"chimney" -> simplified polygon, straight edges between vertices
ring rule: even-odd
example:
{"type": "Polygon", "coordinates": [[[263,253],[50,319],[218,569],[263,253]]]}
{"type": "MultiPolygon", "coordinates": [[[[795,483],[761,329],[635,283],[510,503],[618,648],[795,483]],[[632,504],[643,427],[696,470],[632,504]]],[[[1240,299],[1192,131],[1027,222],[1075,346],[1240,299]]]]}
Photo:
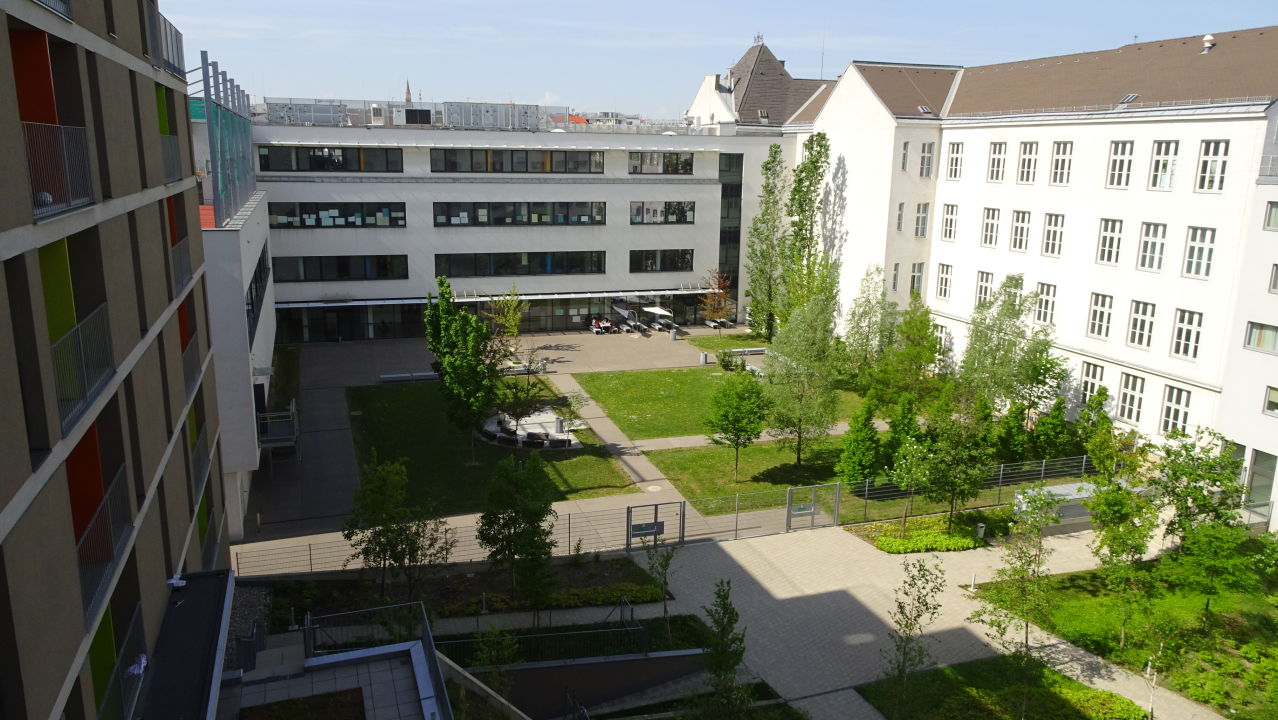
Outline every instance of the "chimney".
{"type": "Polygon", "coordinates": [[[785,68],[786,61],[784,60],[779,60],[779,62],[783,69],[785,68]]]}
{"type": "Polygon", "coordinates": [[[1200,54],[1208,54],[1216,45],[1216,43],[1213,35],[1208,34],[1203,37],[1202,44],[1203,42],[1203,48],[1200,54]]]}

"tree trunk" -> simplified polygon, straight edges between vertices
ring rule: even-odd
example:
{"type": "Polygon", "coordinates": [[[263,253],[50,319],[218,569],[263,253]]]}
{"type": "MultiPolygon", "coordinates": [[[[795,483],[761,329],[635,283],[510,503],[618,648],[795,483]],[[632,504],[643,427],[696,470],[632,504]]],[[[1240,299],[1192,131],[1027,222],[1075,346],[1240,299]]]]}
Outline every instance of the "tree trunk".
{"type": "Polygon", "coordinates": [[[946,534],[952,534],[953,521],[955,512],[956,498],[952,496],[950,500],[949,509],[947,519],[946,534]]]}
{"type": "Polygon", "coordinates": [[[740,446],[739,444],[734,446],[735,451],[734,464],[734,469],[733,482],[735,485],[738,481],[739,458],[740,446]]]}
{"type": "Polygon", "coordinates": [[[796,466],[801,466],[802,462],[802,434],[801,432],[796,435],[796,466]]]}

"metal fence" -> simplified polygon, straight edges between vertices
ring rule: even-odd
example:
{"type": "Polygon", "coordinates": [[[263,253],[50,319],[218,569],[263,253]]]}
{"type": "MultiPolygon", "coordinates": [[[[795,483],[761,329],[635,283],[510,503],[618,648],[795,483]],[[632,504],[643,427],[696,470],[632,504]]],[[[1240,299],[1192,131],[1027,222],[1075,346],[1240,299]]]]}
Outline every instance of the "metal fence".
{"type": "Polygon", "coordinates": [[[34,0],[38,3],[70,19],[73,18],[72,9],[70,0],[34,0]]]}
{"type": "Polygon", "coordinates": [[[99,706],[97,716],[101,720],[128,720],[132,718],[142,681],[144,669],[141,658],[146,653],[146,642],[141,613],[141,604],[137,603],[133,612],[127,629],[118,644],[119,649],[116,663],[110,675],[99,706]]]}
{"type": "Polygon", "coordinates": [[[199,385],[201,377],[203,366],[198,332],[194,332],[186,348],[182,352],[182,362],[185,381],[186,399],[189,401],[199,385]]]}
{"type": "Polygon", "coordinates": [[[169,252],[173,279],[172,294],[175,298],[179,292],[193,276],[190,250],[190,244],[186,236],[177,243],[171,246],[169,252]]]}
{"type": "Polygon", "coordinates": [[[86,128],[80,127],[24,122],[23,129],[33,206],[34,217],[38,219],[64,212],[94,202],[86,128]]]}
{"type": "Polygon", "coordinates": [[[191,478],[192,502],[198,503],[205,486],[211,466],[212,459],[208,436],[207,427],[201,427],[198,433],[197,439],[191,450],[191,460],[192,474],[191,478]]]}
{"type": "Polygon", "coordinates": [[[179,139],[177,135],[160,135],[160,143],[164,178],[165,182],[174,182],[182,177],[179,139]]]}
{"type": "MultiPolygon", "coordinates": [[[[637,624],[631,628],[626,626],[591,630],[521,635],[512,638],[518,648],[513,661],[518,663],[647,653],[650,647],[647,628],[637,624]]],[[[436,641],[436,649],[462,667],[471,668],[483,665],[485,661],[481,654],[484,639],[479,637],[469,637],[464,639],[436,641]]]]}
{"type": "Polygon", "coordinates": [[[73,426],[104,386],[115,370],[110,341],[109,315],[105,301],[51,346],[51,358],[62,430],[66,432],[73,426]]]}
{"type": "Polygon", "coordinates": [[[1259,175],[1263,177],[1271,177],[1278,176],[1278,155],[1263,155],[1261,159],[1259,175]]]}
{"type": "Polygon", "coordinates": [[[121,559],[132,521],[132,511],[125,465],[122,464],[110,482],[98,507],[77,543],[80,582],[84,610],[87,622],[101,601],[105,598],[106,582],[121,559]]]}

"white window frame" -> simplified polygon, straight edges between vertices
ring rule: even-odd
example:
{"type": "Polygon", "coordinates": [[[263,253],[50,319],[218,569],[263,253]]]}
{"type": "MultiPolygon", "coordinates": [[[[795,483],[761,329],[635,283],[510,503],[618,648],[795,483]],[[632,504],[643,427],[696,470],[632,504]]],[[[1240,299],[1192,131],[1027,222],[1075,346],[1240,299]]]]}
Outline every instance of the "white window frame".
{"type": "Polygon", "coordinates": [[[898,202],[897,214],[896,231],[903,231],[903,222],[904,218],[905,202],[898,202]]]}
{"type": "Polygon", "coordinates": [[[924,286],[925,262],[915,262],[911,264],[910,285],[910,291],[912,297],[914,294],[922,295],[924,286]]]}
{"type": "Polygon", "coordinates": [[[1123,221],[1118,219],[1101,218],[1097,247],[1096,262],[1100,264],[1117,265],[1120,257],[1123,221]]]}
{"type": "Polygon", "coordinates": [[[901,164],[900,170],[904,171],[908,171],[909,141],[904,141],[902,145],[901,164]]]}
{"type": "Polygon", "coordinates": [[[1130,307],[1127,340],[1129,346],[1148,350],[1152,345],[1152,339],[1156,314],[1156,305],[1152,302],[1133,300],[1130,307]]]}
{"type": "Polygon", "coordinates": [[[892,281],[892,291],[896,292],[898,289],[899,273],[900,267],[900,263],[898,262],[893,264],[892,281]]]}
{"type": "Polygon", "coordinates": [[[1057,213],[1045,213],[1044,230],[1041,251],[1042,255],[1050,257],[1060,257],[1063,245],[1065,215],[1057,213]]]}
{"type": "Polygon", "coordinates": [[[920,144],[920,168],[919,175],[923,178],[932,178],[933,164],[935,150],[935,142],[928,142],[920,144]]]}
{"type": "Polygon", "coordinates": [[[1167,225],[1163,223],[1157,223],[1143,222],[1142,227],[1140,249],[1137,258],[1137,269],[1148,272],[1161,272],[1164,256],[1167,225]]]}
{"type": "Polygon", "coordinates": [[[1189,390],[1171,385],[1166,385],[1164,394],[1163,411],[1159,433],[1165,435],[1174,429],[1183,431],[1187,431],[1189,426],[1188,415],[1192,394],[1189,390]]]}
{"type": "Polygon", "coordinates": [[[936,294],[939,299],[950,300],[952,272],[952,265],[940,263],[937,267],[937,277],[936,294]]]}
{"type": "Polygon", "coordinates": [[[1267,386],[1266,391],[1262,405],[1262,412],[1267,415],[1278,416],[1278,387],[1267,386]]]}
{"type": "Polygon", "coordinates": [[[1037,165],[1038,143],[1031,141],[1020,142],[1019,149],[1017,184],[1031,184],[1035,182],[1037,165]]]}
{"type": "Polygon", "coordinates": [[[1175,313],[1174,330],[1170,354],[1174,357],[1191,360],[1196,360],[1200,344],[1203,318],[1203,313],[1195,311],[1177,308],[1175,313]]]}
{"type": "Polygon", "coordinates": [[[1047,325],[1054,324],[1054,316],[1057,293],[1057,285],[1038,282],[1036,289],[1037,298],[1035,309],[1035,322],[1047,325]]]}
{"type": "Polygon", "coordinates": [[[1051,175],[1049,179],[1051,185],[1065,186],[1069,184],[1071,178],[1073,145],[1073,141],[1054,141],[1053,149],[1051,175]]]}
{"type": "Polygon", "coordinates": [[[997,248],[1000,216],[1000,209],[986,207],[983,213],[983,221],[981,239],[981,247],[997,248]]]}
{"type": "Polygon", "coordinates": [[[1113,296],[1099,293],[1091,293],[1087,334],[1093,338],[1108,339],[1112,324],[1113,296]]]}
{"type": "Polygon", "coordinates": [[[1278,232],[1278,202],[1272,201],[1267,202],[1265,218],[1262,226],[1264,230],[1278,232]]]}
{"type": "Polygon", "coordinates": [[[1103,384],[1104,370],[1105,366],[1085,361],[1084,360],[1080,374],[1080,388],[1081,402],[1085,404],[1091,397],[1095,395],[1103,384]]]}
{"type": "Polygon", "coordinates": [[[1011,237],[1009,245],[1009,250],[1017,252],[1026,252],[1030,231],[1031,214],[1030,211],[1013,211],[1013,219],[1011,231],[1011,237]]]}
{"type": "Polygon", "coordinates": [[[1145,377],[1122,372],[1121,377],[1117,417],[1121,421],[1134,425],[1140,422],[1143,403],[1143,394],[1145,386],[1145,377]]]}
{"type": "Polygon", "coordinates": [[[925,202],[916,204],[916,212],[914,236],[920,238],[924,238],[927,236],[930,210],[930,203],[925,202]]]}
{"type": "Polygon", "coordinates": [[[1246,326],[1246,333],[1244,339],[1244,347],[1255,351],[1274,354],[1278,354],[1278,326],[1271,325],[1264,323],[1249,321],[1246,326]]]}
{"type": "Polygon", "coordinates": [[[1210,277],[1211,269],[1214,253],[1216,230],[1212,228],[1190,226],[1187,231],[1186,247],[1182,271],[1182,277],[1205,279],[1210,277]]]}
{"type": "Polygon", "coordinates": [[[1175,171],[1178,153],[1179,141],[1175,140],[1155,140],[1153,144],[1148,190],[1167,191],[1173,189],[1175,171]]]}
{"type": "Polygon", "coordinates": [[[1134,141],[1111,141],[1106,184],[1106,188],[1117,189],[1126,189],[1130,186],[1130,182],[1134,151],[1134,141]]]}
{"type": "Polygon", "coordinates": [[[979,307],[982,303],[991,301],[993,296],[994,288],[993,277],[993,273],[988,271],[977,271],[976,296],[976,305],[979,307]]]}
{"type": "Polygon", "coordinates": [[[957,205],[953,204],[943,204],[942,228],[941,237],[942,240],[951,241],[955,241],[957,218],[957,205]]]}
{"type": "Polygon", "coordinates": [[[1278,293],[1278,263],[1272,265],[1268,291],[1271,293],[1278,293]]]}
{"type": "Polygon", "coordinates": [[[1223,192],[1228,158],[1229,140],[1202,140],[1200,146],[1198,172],[1194,192],[1211,193],[1223,192]]]}
{"type": "Polygon", "coordinates": [[[951,142],[949,145],[949,152],[947,168],[947,180],[957,181],[961,180],[963,160],[963,149],[964,143],[960,142],[951,142]]]}
{"type": "Polygon", "coordinates": [[[987,182],[1003,182],[1005,174],[1006,158],[1006,142],[991,142],[989,146],[989,157],[987,175],[987,182]]]}

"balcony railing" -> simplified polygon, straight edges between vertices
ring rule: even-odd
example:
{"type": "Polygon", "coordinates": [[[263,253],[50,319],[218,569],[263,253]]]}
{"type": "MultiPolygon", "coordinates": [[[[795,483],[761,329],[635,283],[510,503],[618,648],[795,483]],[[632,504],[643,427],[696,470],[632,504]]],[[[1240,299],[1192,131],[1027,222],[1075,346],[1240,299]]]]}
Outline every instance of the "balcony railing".
{"type": "Polygon", "coordinates": [[[51,346],[51,356],[62,430],[65,434],[75,423],[106,384],[115,369],[111,346],[107,304],[103,303],[51,346]]]}
{"type": "Polygon", "coordinates": [[[160,144],[163,163],[164,179],[166,183],[178,180],[182,177],[178,135],[160,135],[160,144]]]}
{"type": "Polygon", "coordinates": [[[173,278],[173,294],[175,298],[179,290],[185,286],[192,276],[189,238],[184,238],[169,248],[173,278]]]}
{"type": "Polygon", "coordinates": [[[77,544],[83,606],[87,622],[92,616],[100,603],[106,596],[106,583],[121,560],[132,522],[129,489],[124,465],[121,465],[110,482],[98,507],[77,544]]]}
{"type": "Polygon", "coordinates": [[[73,18],[70,0],[34,0],[38,3],[69,19],[73,18]]]}
{"type": "Polygon", "coordinates": [[[32,196],[34,218],[40,219],[93,203],[91,174],[86,129],[79,127],[23,122],[23,129],[32,196]]]}
{"type": "Polygon", "coordinates": [[[146,652],[146,642],[141,613],[141,606],[139,602],[133,611],[128,627],[120,641],[116,664],[112,670],[96,716],[101,720],[132,720],[143,679],[144,668],[141,658],[146,652]]]}
{"type": "Polygon", "coordinates": [[[1262,155],[1259,175],[1263,177],[1273,177],[1278,176],[1278,155],[1262,155]]]}
{"type": "Polygon", "coordinates": [[[197,504],[206,484],[211,466],[211,455],[207,428],[201,428],[196,443],[191,452],[192,479],[192,501],[197,504]]]}
{"type": "Polygon", "coordinates": [[[202,550],[203,569],[208,570],[213,569],[217,558],[221,543],[221,529],[222,525],[214,515],[209,526],[206,529],[206,534],[202,550]],[[217,526],[212,525],[215,521],[217,526]]]}
{"type": "Polygon", "coordinates": [[[183,36],[157,9],[154,3],[147,3],[146,10],[149,40],[147,50],[154,66],[159,67],[176,76],[185,80],[183,36]]]}
{"type": "Polygon", "coordinates": [[[186,397],[189,400],[198,386],[201,378],[202,362],[198,333],[194,333],[187,347],[182,352],[183,369],[185,380],[186,397]]]}

